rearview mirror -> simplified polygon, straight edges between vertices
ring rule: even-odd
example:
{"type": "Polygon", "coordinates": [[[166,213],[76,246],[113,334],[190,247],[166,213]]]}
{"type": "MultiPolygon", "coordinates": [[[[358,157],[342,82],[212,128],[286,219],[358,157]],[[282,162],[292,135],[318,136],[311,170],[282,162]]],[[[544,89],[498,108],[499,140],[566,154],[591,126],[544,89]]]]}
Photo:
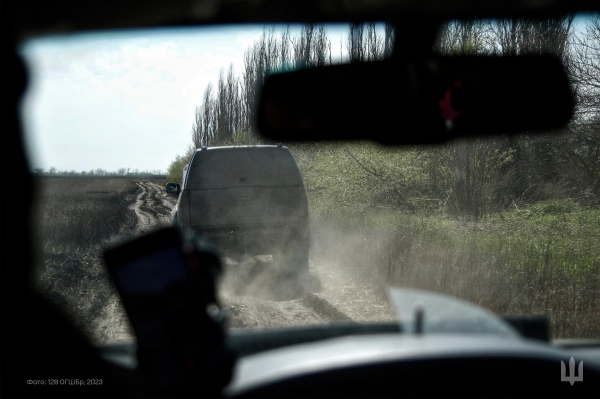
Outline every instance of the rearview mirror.
{"type": "Polygon", "coordinates": [[[390,144],[421,144],[442,142],[456,137],[534,131],[545,131],[563,126],[570,120],[573,112],[573,100],[567,76],[559,59],[551,56],[497,57],[450,56],[403,61],[395,60],[323,67],[272,75],[266,81],[261,94],[257,117],[258,129],[266,138],[278,141],[367,139],[390,144]]]}
{"type": "Polygon", "coordinates": [[[179,195],[180,191],[180,185],[176,183],[167,183],[166,187],[166,191],[167,193],[179,195]]]}

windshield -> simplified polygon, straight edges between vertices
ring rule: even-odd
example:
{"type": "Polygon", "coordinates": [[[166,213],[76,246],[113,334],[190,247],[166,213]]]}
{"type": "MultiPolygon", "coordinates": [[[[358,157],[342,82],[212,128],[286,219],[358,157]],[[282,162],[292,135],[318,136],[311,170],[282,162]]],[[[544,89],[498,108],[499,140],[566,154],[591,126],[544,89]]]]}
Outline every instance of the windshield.
{"type": "Polygon", "coordinates": [[[442,25],[434,49],[437,54],[515,55],[553,53],[563,60],[576,96],[576,118],[565,128],[552,132],[454,141],[434,147],[386,147],[373,142],[283,143],[283,149],[261,137],[254,124],[257,96],[265,79],[271,73],[349,62],[369,62],[389,58],[393,50],[395,28],[385,23],[306,25],[240,25],[84,34],[30,39],[19,48],[31,78],[21,109],[30,164],[39,190],[35,213],[39,258],[37,287],[68,312],[97,345],[136,340],[104,267],[102,248],[169,224],[197,231],[223,251],[225,272],[219,286],[221,303],[229,318],[226,326],[232,331],[343,323],[398,322],[398,316],[387,295],[388,287],[408,287],[448,294],[476,304],[500,316],[548,316],[552,338],[600,338],[600,92],[600,20],[597,13],[546,20],[453,21],[442,25]],[[284,299],[271,292],[278,283],[271,275],[282,265],[292,265],[287,272],[306,271],[301,281],[303,295],[284,299]],[[167,182],[183,185],[178,195],[165,192],[167,182]],[[260,217],[266,209],[279,209],[268,218],[260,217]],[[228,218],[216,217],[209,212],[227,212],[228,218]]]}

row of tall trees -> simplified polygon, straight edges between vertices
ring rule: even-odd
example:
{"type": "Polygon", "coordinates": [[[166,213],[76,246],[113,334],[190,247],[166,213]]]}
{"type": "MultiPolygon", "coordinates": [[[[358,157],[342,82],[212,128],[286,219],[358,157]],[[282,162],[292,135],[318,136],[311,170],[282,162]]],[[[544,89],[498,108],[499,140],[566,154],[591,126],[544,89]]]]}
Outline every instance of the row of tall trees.
{"type": "MultiPolygon", "coordinates": [[[[221,69],[216,86],[209,84],[204,92],[202,104],[196,108],[192,130],[192,140],[196,148],[211,145],[221,145],[235,140],[238,134],[256,134],[253,124],[256,102],[259,91],[268,75],[278,71],[324,66],[333,64],[332,55],[332,44],[323,25],[304,24],[297,35],[292,35],[289,26],[279,33],[273,29],[264,31],[260,38],[245,52],[242,75],[236,75],[232,64],[226,69],[221,69]]],[[[349,62],[355,62],[379,60],[391,55],[394,33],[392,24],[379,25],[374,23],[366,24],[350,24],[348,39],[346,46],[349,62]]]]}
{"type": "Polygon", "coordinates": [[[193,144],[197,148],[210,145],[222,145],[235,139],[238,134],[256,133],[252,123],[256,106],[257,95],[267,76],[273,72],[291,69],[328,65],[332,63],[331,42],[323,25],[308,24],[302,26],[299,36],[292,36],[289,26],[278,34],[273,30],[265,30],[259,39],[244,54],[243,72],[239,77],[231,64],[227,70],[221,70],[216,86],[209,84],[204,93],[202,104],[196,108],[192,131],[193,144]]]}
{"type": "MultiPolygon", "coordinates": [[[[433,50],[437,54],[517,56],[529,54],[554,54],[562,60],[576,95],[576,118],[568,127],[550,135],[533,135],[526,132],[518,136],[456,141],[442,146],[419,150],[401,157],[390,157],[389,151],[362,144],[338,151],[312,144],[297,146],[294,150],[306,179],[313,181],[320,179],[313,173],[326,173],[315,161],[344,172],[344,176],[337,179],[325,179],[330,183],[313,185],[315,198],[327,191],[329,199],[337,192],[344,196],[342,203],[350,198],[368,208],[388,206],[405,208],[419,214],[437,209],[467,219],[484,217],[498,210],[520,207],[528,203],[550,198],[577,197],[596,204],[600,202],[600,18],[597,14],[578,27],[573,16],[547,19],[505,19],[490,21],[463,21],[446,23],[440,31],[433,50]],[[369,190],[358,196],[348,195],[348,187],[369,190]],[[402,162],[420,162],[417,169],[408,167],[402,162]]],[[[332,64],[332,45],[323,26],[311,24],[302,26],[300,34],[292,35],[289,28],[277,33],[273,30],[265,30],[260,38],[245,53],[243,71],[237,76],[232,66],[221,71],[217,84],[206,87],[202,104],[196,110],[192,130],[193,146],[188,152],[191,157],[195,148],[211,145],[253,144],[260,142],[252,125],[257,94],[268,74],[276,71],[332,64]]],[[[345,44],[349,62],[366,62],[384,59],[392,54],[395,28],[391,25],[363,24],[350,24],[345,44]]],[[[171,166],[179,170],[189,159],[184,156],[171,166]]]]}

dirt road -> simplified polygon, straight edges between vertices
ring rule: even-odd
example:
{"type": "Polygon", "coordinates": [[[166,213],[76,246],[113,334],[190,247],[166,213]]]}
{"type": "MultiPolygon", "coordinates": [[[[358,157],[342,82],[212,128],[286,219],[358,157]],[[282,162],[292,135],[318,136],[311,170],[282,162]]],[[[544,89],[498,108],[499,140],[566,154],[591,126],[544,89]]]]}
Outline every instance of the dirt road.
{"type": "MultiPolygon", "coordinates": [[[[225,274],[219,286],[219,299],[228,316],[228,328],[233,329],[251,328],[256,329],[289,327],[307,325],[326,324],[334,322],[379,322],[396,320],[396,315],[382,288],[371,285],[352,276],[344,274],[342,265],[321,262],[317,259],[311,259],[309,269],[310,277],[306,295],[300,298],[291,300],[273,300],[259,291],[247,291],[241,294],[232,288],[234,281],[240,277],[239,271],[252,262],[263,262],[267,267],[271,259],[267,256],[251,258],[242,265],[225,258],[225,274]]],[[[136,234],[142,234],[156,228],[169,223],[171,209],[175,204],[175,197],[166,194],[163,188],[148,181],[137,182],[141,190],[130,207],[137,217],[136,234]]],[[[129,341],[134,337],[117,295],[113,294],[107,304],[97,324],[95,339],[98,344],[107,344],[129,341]]]]}
{"type": "MultiPolygon", "coordinates": [[[[170,213],[176,202],[175,197],[167,195],[163,188],[154,183],[147,181],[136,182],[140,189],[139,193],[129,208],[136,216],[135,235],[141,235],[159,227],[168,225],[170,221],[170,213]]],[[[132,329],[117,293],[113,292],[97,318],[92,338],[96,344],[103,345],[130,341],[135,339],[132,329]]]]}
{"type": "Polygon", "coordinates": [[[129,209],[134,211],[138,219],[138,223],[135,230],[140,234],[144,233],[163,225],[169,225],[171,209],[175,206],[176,201],[174,196],[168,196],[162,187],[147,181],[135,183],[140,187],[141,191],[138,195],[135,202],[130,205],[129,209]]]}

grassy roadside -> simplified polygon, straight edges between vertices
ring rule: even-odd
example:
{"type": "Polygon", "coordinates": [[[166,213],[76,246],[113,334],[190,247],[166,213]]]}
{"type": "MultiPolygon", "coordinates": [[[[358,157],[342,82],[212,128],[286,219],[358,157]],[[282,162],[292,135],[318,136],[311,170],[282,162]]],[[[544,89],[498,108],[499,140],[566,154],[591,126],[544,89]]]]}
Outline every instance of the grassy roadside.
{"type": "MultiPolygon", "coordinates": [[[[443,292],[469,300],[502,315],[519,315],[544,314],[550,317],[552,336],[556,338],[600,338],[600,210],[583,207],[572,200],[539,202],[526,208],[502,213],[482,221],[465,223],[439,216],[419,217],[389,210],[363,213],[322,212],[312,211],[313,246],[311,257],[340,269],[354,281],[369,281],[383,289],[391,285],[413,287],[443,292]]],[[[120,233],[135,230],[135,214],[127,208],[139,191],[133,180],[102,178],[43,178],[39,183],[39,200],[36,206],[39,244],[41,250],[38,287],[60,305],[69,309],[75,321],[86,331],[112,291],[100,260],[102,243],[120,233]]],[[[165,181],[155,181],[163,186],[165,181]]]]}
{"type": "Polygon", "coordinates": [[[366,279],[377,282],[382,288],[390,285],[420,288],[451,294],[481,305],[500,315],[549,315],[553,338],[600,338],[600,210],[582,208],[572,200],[540,202],[524,209],[499,214],[495,218],[482,221],[465,223],[434,216],[424,218],[391,212],[374,213],[361,216],[327,215],[313,214],[313,255],[327,262],[335,262],[358,280],[366,279]]]}
{"type": "Polygon", "coordinates": [[[138,179],[85,177],[45,177],[35,179],[38,189],[38,199],[34,206],[34,216],[38,249],[39,251],[36,284],[37,288],[55,303],[67,310],[76,324],[89,334],[92,323],[114,290],[105,272],[101,256],[102,247],[111,237],[133,231],[136,225],[135,213],[128,209],[140,189],[135,183],[138,179]]]}

